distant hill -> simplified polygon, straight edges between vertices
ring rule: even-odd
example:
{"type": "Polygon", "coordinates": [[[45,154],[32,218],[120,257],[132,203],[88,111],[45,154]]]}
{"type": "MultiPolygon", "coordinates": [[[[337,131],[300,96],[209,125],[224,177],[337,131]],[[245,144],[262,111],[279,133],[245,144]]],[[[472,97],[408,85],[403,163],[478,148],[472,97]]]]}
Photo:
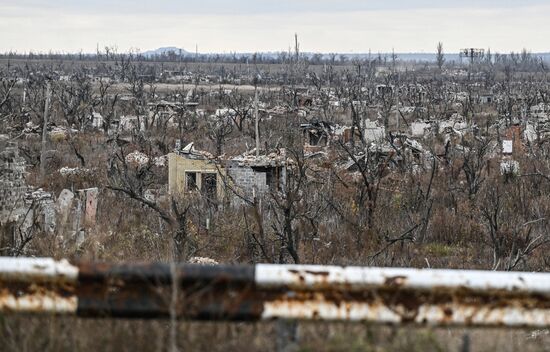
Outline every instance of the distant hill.
{"type": "Polygon", "coordinates": [[[143,52],[142,55],[146,57],[150,57],[166,55],[173,53],[177,55],[186,55],[190,53],[184,49],[175,47],[163,47],[156,49],[143,52]]]}

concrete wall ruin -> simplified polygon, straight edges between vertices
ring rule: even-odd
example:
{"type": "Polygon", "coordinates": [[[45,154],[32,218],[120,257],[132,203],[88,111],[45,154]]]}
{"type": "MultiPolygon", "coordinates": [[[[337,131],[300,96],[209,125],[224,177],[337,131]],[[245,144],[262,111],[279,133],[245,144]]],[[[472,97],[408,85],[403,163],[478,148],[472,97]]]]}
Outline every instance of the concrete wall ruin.
{"type": "Polygon", "coordinates": [[[0,143],[0,224],[15,221],[24,214],[25,194],[28,189],[25,180],[25,160],[19,156],[17,145],[5,143],[0,143]]]}
{"type": "Polygon", "coordinates": [[[220,162],[208,159],[196,159],[172,153],[168,155],[169,165],[169,193],[174,194],[184,195],[195,190],[205,192],[203,174],[216,174],[216,193],[219,201],[227,199],[234,205],[242,202],[241,196],[252,201],[254,196],[261,197],[271,191],[281,190],[286,181],[286,168],[280,165],[260,162],[256,163],[249,160],[231,159],[220,162]],[[193,178],[188,177],[192,174],[193,178]]]}

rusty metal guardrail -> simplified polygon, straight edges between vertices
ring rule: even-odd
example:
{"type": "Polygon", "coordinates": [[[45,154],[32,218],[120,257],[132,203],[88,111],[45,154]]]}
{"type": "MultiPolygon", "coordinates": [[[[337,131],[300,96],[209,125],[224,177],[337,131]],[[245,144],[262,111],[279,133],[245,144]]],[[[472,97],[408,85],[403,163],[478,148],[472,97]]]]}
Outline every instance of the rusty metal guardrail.
{"type": "Polygon", "coordinates": [[[168,318],[172,312],[178,319],[246,321],[280,319],[361,321],[377,323],[408,324],[531,327],[550,327],[550,273],[538,273],[388,268],[258,264],[254,266],[205,266],[189,264],[72,264],[65,260],[57,261],[50,258],[0,258],[0,313],[70,314],[85,317],[124,318],[168,318]]]}

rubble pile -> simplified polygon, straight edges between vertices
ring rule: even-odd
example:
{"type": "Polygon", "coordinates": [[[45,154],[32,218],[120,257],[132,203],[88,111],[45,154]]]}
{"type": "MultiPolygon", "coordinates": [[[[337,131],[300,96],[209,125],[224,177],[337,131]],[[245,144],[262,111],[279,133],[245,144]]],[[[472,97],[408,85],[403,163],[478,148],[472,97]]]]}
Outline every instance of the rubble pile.
{"type": "Polygon", "coordinates": [[[149,162],[149,157],[145,154],[136,150],[134,152],[127,154],[125,159],[126,163],[136,166],[141,167],[147,165],[149,162]]]}
{"type": "Polygon", "coordinates": [[[291,161],[286,155],[286,151],[283,147],[275,152],[273,152],[266,155],[262,154],[256,156],[256,150],[255,148],[251,150],[238,156],[231,158],[231,162],[232,161],[236,163],[240,166],[254,166],[273,167],[291,163],[291,161]]]}

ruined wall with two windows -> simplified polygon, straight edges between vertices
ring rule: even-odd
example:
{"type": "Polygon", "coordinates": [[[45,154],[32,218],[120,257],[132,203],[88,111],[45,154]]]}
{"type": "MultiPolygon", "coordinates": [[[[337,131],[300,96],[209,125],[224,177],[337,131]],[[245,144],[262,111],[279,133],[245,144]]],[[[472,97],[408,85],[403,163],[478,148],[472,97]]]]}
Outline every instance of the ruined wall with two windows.
{"type": "Polygon", "coordinates": [[[169,193],[183,195],[193,192],[199,192],[203,195],[210,197],[216,196],[218,201],[226,200],[235,205],[243,203],[243,198],[252,201],[254,197],[262,197],[270,192],[282,190],[286,177],[286,170],[284,166],[261,163],[244,163],[239,160],[232,160],[218,161],[200,158],[190,158],[173,153],[169,157],[169,193]]]}

